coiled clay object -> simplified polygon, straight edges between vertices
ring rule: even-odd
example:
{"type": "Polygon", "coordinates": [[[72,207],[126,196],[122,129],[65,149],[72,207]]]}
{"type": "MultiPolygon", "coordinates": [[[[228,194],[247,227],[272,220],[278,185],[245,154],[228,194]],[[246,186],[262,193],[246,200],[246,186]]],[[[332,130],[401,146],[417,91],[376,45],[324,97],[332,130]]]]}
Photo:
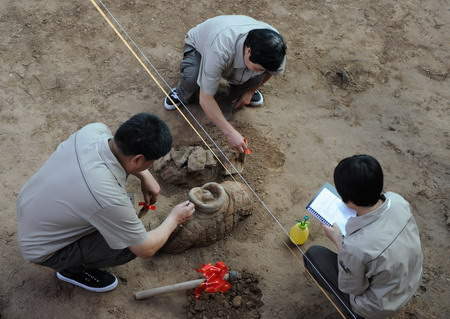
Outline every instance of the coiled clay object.
{"type": "Polygon", "coordinates": [[[250,194],[247,187],[242,183],[231,181],[227,181],[220,184],[213,182],[208,183],[200,187],[196,187],[190,190],[189,195],[189,199],[195,206],[195,212],[190,221],[182,226],[178,227],[172,234],[161,250],[166,253],[177,254],[181,253],[193,247],[201,247],[208,246],[219,240],[224,239],[226,235],[230,233],[240,220],[249,215],[252,204],[250,194]]]}

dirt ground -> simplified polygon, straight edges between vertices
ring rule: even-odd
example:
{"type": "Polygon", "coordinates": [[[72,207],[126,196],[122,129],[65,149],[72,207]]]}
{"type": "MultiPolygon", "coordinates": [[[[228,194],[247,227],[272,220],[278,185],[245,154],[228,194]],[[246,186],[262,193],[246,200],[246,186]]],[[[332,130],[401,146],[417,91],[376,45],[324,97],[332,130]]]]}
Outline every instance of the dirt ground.
{"type": "MultiPolygon", "coordinates": [[[[0,318],[186,318],[188,298],[184,291],[140,301],[134,299],[133,294],[138,291],[199,278],[194,269],[205,263],[223,261],[229,268],[254,274],[261,292],[260,318],[341,318],[337,311],[306,273],[300,260],[303,251],[313,244],[332,246],[320,229],[318,221],[312,218],[309,241],[298,250],[288,244],[284,229],[289,230],[295,219],[306,215],[305,204],[325,181],[332,182],[332,171],[340,159],[358,153],[372,154],[382,163],[386,177],[385,189],[400,193],[410,202],[420,230],[425,261],[422,285],[412,300],[392,318],[450,318],[449,270],[450,116],[450,6],[447,0],[346,0],[296,1],[291,0],[105,1],[106,5],[169,85],[176,85],[183,38],[188,29],[207,18],[222,14],[245,14],[274,25],[283,35],[288,44],[287,70],[283,76],[271,79],[263,89],[266,104],[257,108],[246,108],[234,114],[232,123],[243,131],[253,153],[247,158],[244,176],[267,207],[256,203],[252,216],[241,222],[226,239],[209,247],[190,250],[180,255],[159,254],[148,260],[138,260],[110,270],[121,279],[117,290],[103,294],[90,293],[57,280],[52,270],[31,264],[22,258],[17,248],[15,202],[20,188],[39,168],[59,143],[82,126],[92,122],[104,122],[114,131],[122,121],[139,112],[151,112],[166,120],[172,130],[176,146],[201,145],[200,139],[179,113],[166,111],[162,105],[164,94],[89,1],[1,0],[0,5],[0,134],[1,152],[0,171],[1,189],[0,208],[0,318]]],[[[163,184],[157,211],[142,218],[146,226],[155,228],[172,206],[187,198],[187,190],[163,184]]],[[[217,131],[194,104],[192,113],[221,146],[225,145],[217,131]]],[[[141,197],[136,179],[130,179],[129,190],[141,197]]]]}

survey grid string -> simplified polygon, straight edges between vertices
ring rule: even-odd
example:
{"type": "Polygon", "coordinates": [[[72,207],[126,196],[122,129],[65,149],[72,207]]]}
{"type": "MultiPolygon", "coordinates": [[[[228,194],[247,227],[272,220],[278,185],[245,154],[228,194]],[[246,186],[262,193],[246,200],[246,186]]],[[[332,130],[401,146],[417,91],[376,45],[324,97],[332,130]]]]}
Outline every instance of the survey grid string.
{"type": "MultiPolygon", "coordinates": [[[[210,146],[204,139],[185,115],[171,98],[166,91],[125,39],[119,31],[94,0],[90,0],[91,2],[131,52],[151,77],[155,83],[172,103],[210,151],[235,182],[236,180],[210,146]]],[[[289,238],[291,236],[274,215],[270,209],[231,162],[202,125],[199,122],[183,102],[180,101],[184,108],[195,122],[201,129],[215,147],[228,162],[251,192],[289,238]]],[[[170,91],[172,89],[169,85],[151,62],[118,21],[111,12],[101,0],[98,1],[120,29],[126,36],[133,45],[162,81],[170,91]]],[[[339,300],[341,304],[349,313],[353,314],[352,310],[349,309],[332,287],[317,269],[314,264],[310,262],[310,264],[316,271],[316,272],[327,285],[335,297],[339,300]]],[[[317,282],[307,270],[307,272],[316,284],[344,319],[345,317],[341,311],[330,298],[321,286],[317,282]]],[[[293,251],[282,237],[277,234],[289,250],[304,268],[303,263],[293,251]]],[[[303,257],[310,261],[301,248],[297,244],[296,246],[303,257]]],[[[269,223],[266,216],[262,214],[265,219],[269,223]]],[[[356,318],[354,314],[352,318],[356,318]]]]}

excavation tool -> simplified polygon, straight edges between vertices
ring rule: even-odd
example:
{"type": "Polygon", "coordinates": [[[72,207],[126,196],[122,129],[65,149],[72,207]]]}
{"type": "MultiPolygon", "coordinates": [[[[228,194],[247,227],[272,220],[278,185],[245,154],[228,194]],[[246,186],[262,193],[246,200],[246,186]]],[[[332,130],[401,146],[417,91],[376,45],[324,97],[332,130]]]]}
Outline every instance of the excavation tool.
{"type": "MultiPolygon", "coordinates": [[[[193,280],[166,286],[151,289],[137,292],[134,295],[137,300],[145,299],[151,297],[160,295],[172,292],[187,290],[194,289],[200,287],[208,278],[203,278],[201,279],[193,280]]],[[[231,284],[235,283],[240,276],[240,274],[236,271],[229,271],[224,275],[223,279],[227,281],[231,284]]]]}

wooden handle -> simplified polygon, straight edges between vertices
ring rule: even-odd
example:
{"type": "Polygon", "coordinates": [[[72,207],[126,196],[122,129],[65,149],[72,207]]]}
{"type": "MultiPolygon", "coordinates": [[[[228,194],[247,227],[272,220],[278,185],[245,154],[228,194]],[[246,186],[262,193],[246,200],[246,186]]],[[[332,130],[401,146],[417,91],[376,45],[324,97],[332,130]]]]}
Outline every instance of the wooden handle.
{"type": "MultiPolygon", "coordinates": [[[[204,279],[198,279],[171,285],[160,287],[142,291],[136,292],[134,295],[137,300],[139,300],[151,297],[177,291],[193,289],[198,287],[207,279],[203,278],[204,279]]],[[[224,277],[225,280],[228,280],[230,274],[226,273],[224,277]]]]}

